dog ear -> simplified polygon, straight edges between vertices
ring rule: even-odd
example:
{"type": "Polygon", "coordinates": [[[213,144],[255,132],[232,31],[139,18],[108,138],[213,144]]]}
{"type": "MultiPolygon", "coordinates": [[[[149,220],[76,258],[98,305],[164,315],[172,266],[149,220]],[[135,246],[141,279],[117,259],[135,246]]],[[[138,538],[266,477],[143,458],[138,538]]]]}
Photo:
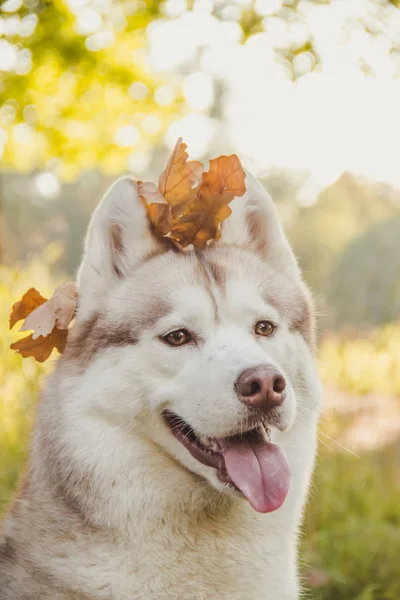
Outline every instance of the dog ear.
{"type": "Polygon", "coordinates": [[[127,176],[116,181],[99,204],[92,217],[86,238],[84,256],[78,274],[78,282],[79,302],[77,320],[81,319],[94,309],[101,299],[115,282],[125,277],[129,270],[148,253],[156,249],[159,244],[152,233],[145,209],[138,194],[136,182],[127,176]]]}
{"type": "Polygon", "coordinates": [[[231,203],[232,215],[222,223],[222,243],[243,246],[260,255],[270,265],[291,277],[300,277],[300,272],[296,259],[281,225],[276,207],[267,191],[253,176],[246,171],[246,193],[241,197],[235,198],[231,203]]]}

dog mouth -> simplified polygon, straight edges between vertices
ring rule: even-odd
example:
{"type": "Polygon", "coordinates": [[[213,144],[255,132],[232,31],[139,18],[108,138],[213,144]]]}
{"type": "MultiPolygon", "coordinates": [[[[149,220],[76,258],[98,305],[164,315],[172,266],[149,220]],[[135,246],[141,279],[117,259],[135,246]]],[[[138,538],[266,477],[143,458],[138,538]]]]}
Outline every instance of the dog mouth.
{"type": "Polygon", "coordinates": [[[285,501],[290,486],[290,472],[287,460],[281,448],[270,441],[268,427],[262,422],[243,433],[224,438],[210,438],[199,434],[185,421],[180,416],[167,409],[163,414],[164,420],[175,437],[190,453],[197,461],[204,465],[215,469],[219,480],[242,493],[256,512],[267,513],[277,510],[285,501]]]}

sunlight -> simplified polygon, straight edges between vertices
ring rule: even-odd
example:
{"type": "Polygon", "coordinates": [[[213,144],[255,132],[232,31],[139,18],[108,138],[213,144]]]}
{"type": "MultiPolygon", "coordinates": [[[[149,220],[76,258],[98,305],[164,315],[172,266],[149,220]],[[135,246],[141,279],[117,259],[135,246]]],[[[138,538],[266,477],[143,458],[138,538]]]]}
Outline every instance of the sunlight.
{"type": "Polygon", "coordinates": [[[121,147],[128,147],[136,145],[140,138],[140,133],[136,126],[132,125],[127,125],[120,128],[115,132],[114,139],[116,144],[121,147]]]}
{"type": "Polygon", "coordinates": [[[42,172],[36,176],[35,180],[35,184],[39,192],[42,196],[46,198],[53,199],[57,197],[60,192],[60,184],[58,179],[53,173],[49,172],[42,172]]]}
{"type": "Polygon", "coordinates": [[[204,110],[212,105],[214,101],[214,91],[213,80],[209,74],[204,72],[195,72],[186,77],[183,83],[183,93],[187,102],[193,109],[204,110]]]}
{"type": "MultiPolygon", "coordinates": [[[[395,8],[386,7],[383,19],[376,22],[377,36],[367,35],[360,18],[377,18],[379,8],[375,2],[340,2],[322,5],[300,2],[299,16],[296,21],[285,21],[275,15],[282,3],[257,0],[255,9],[263,18],[264,32],[253,35],[243,46],[234,31],[235,23],[225,23],[204,12],[186,13],[171,22],[162,21],[149,27],[150,54],[155,69],[184,71],[184,65],[194,60],[196,49],[201,50],[200,61],[203,70],[183,77],[182,91],[191,110],[204,110],[213,103],[213,77],[218,75],[225,83],[227,93],[224,105],[224,126],[235,150],[245,156],[259,174],[272,168],[299,169],[314,173],[312,178],[302,191],[302,203],[312,202],[314,193],[333,182],[346,170],[366,177],[400,186],[400,171],[393,150],[400,133],[400,124],[397,117],[400,98],[399,67],[390,51],[392,44],[400,42],[400,17],[395,8]],[[307,50],[293,57],[292,65],[279,55],[280,48],[298,48],[305,44],[310,35],[313,39],[319,57],[307,50]],[[307,15],[307,21],[302,20],[301,14],[307,15]]],[[[193,115],[184,119],[189,131],[191,147],[207,149],[206,139],[212,142],[211,128],[206,135],[193,115]]],[[[169,130],[177,133],[183,121],[169,130]]]]}
{"type": "Polygon", "coordinates": [[[211,118],[198,114],[192,114],[173,123],[166,132],[166,142],[170,149],[174,147],[178,139],[181,135],[190,148],[190,153],[193,158],[204,156],[215,132],[216,125],[211,118]]]}

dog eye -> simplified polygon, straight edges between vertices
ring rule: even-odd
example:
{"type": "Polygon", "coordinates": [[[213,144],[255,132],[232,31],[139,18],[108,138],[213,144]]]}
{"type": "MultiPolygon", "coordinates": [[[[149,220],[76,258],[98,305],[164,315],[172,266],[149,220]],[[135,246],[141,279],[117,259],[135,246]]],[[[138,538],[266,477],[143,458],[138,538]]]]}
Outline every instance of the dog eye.
{"type": "Polygon", "coordinates": [[[186,344],[192,341],[192,337],[189,332],[185,329],[180,329],[171,332],[162,338],[167,344],[174,346],[181,346],[186,344]]]}
{"type": "Polygon", "coordinates": [[[255,334],[267,337],[273,335],[276,329],[276,325],[270,321],[263,320],[256,323],[255,328],[255,334]]]}

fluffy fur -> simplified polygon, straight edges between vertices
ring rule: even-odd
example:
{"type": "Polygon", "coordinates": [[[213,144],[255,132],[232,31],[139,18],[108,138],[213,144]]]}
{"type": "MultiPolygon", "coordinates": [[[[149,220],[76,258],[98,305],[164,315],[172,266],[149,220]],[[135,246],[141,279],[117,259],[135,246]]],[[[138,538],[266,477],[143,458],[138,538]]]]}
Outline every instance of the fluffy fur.
{"type": "Polygon", "coordinates": [[[299,598],[296,560],[298,531],[314,461],[316,432],[321,393],[315,365],[312,303],[270,197],[249,174],[246,195],[233,201],[233,215],[223,223],[222,239],[205,250],[180,253],[153,237],[134,182],[124,177],[113,186],[93,216],[78,280],[80,298],[77,316],[66,351],[46,386],[33,436],[29,464],[18,493],[5,520],[0,538],[0,600],[295,600],[299,598]],[[242,496],[219,481],[213,468],[198,463],[173,435],[160,414],[169,408],[188,422],[200,436],[225,437],[247,429],[250,411],[238,398],[233,385],[245,368],[261,364],[274,365],[285,375],[288,393],[279,413],[279,427],[271,426],[272,439],[285,451],[292,475],[290,490],[283,507],[269,514],[257,514],[242,496]],[[195,341],[182,347],[169,347],[159,337],[182,326],[195,333],[195,341]],[[254,322],[268,318],[278,325],[274,337],[265,338],[254,335],[254,322]]]}

